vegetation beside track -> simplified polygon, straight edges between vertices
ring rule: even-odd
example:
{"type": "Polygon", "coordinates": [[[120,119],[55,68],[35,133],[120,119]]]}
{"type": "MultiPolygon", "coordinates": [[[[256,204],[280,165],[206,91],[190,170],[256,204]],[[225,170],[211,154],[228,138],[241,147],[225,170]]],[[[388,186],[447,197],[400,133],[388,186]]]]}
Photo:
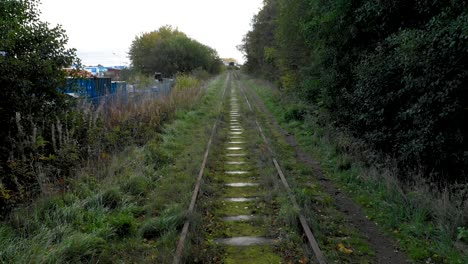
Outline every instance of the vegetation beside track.
{"type": "Polygon", "coordinates": [[[171,261],[180,227],[186,217],[185,212],[207,138],[208,128],[217,115],[212,108],[220,96],[223,78],[218,78],[209,84],[202,97],[196,97],[193,88],[200,93],[201,87],[179,87],[182,91],[172,121],[163,126],[162,131],[142,147],[132,146],[108,158],[108,162],[98,168],[91,166],[80,170],[77,177],[66,182],[67,189],[62,192],[42,198],[28,206],[22,206],[13,211],[7,219],[0,223],[0,263],[98,262],[102,263],[129,262],[146,262],[167,263],[171,261]]]}
{"type": "MultiPolygon", "coordinates": [[[[392,170],[392,164],[379,164],[369,165],[362,161],[363,152],[372,153],[367,149],[359,148],[353,138],[337,131],[332,126],[321,124],[312,116],[307,116],[303,119],[297,119],[294,114],[297,107],[296,102],[289,97],[284,101],[285,95],[271,85],[261,80],[248,78],[247,82],[262,99],[269,111],[273,114],[284,129],[295,136],[300,147],[320,162],[328,178],[349,194],[355,202],[361,205],[369,218],[382,228],[387,234],[395,239],[403,250],[416,262],[427,263],[468,263],[468,251],[464,239],[456,225],[463,217],[464,212],[459,210],[456,197],[452,197],[447,193],[432,193],[425,184],[409,186],[403,186],[396,180],[392,170]]],[[[314,181],[308,168],[304,168],[308,179],[302,184],[310,184],[309,190],[298,190],[299,197],[309,196],[310,192],[321,187],[314,181]]],[[[276,144],[280,152],[291,148],[284,142],[278,140],[276,144]]],[[[339,219],[328,212],[324,218],[339,219]]],[[[324,204],[334,202],[323,198],[319,198],[324,204]]],[[[318,236],[320,241],[320,226],[314,225],[319,232],[318,236]]],[[[300,175],[301,171],[296,169],[292,171],[300,175]]],[[[291,178],[300,181],[301,177],[296,176],[291,178]]],[[[317,198],[321,196],[310,195],[317,198]]]]}
{"type": "MultiPolygon", "coordinates": [[[[333,263],[375,263],[375,254],[369,246],[365,239],[345,218],[335,207],[334,201],[327,193],[323,191],[318,180],[314,175],[312,169],[300,162],[294,153],[294,149],[286,142],[283,134],[274,126],[270,122],[267,115],[260,109],[255,101],[251,99],[251,103],[267,137],[291,187],[308,222],[318,242],[321,249],[326,256],[328,262],[333,263]]],[[[299,239],[305,239],[302,228],[299,223],[298,214],[294,209],[283,187],[279,185],[279,192],[278,207],[279,215],[277,227],[281,229],[288,230],[289,234],[293,234],[299,239]]],[[[246,82],[245,77],[243,75],[241,83],[246,91],[246,85],[251,86],[251,82],[246,82]]],[[[274,169],[270,173],[278,177],[277,173],[274,169]]],[[[309,258],[313,258],[313,253],[309,252],[309,258]]],[[[304,261],[304,259],[296,259],[296,261],[304,261]]]]}

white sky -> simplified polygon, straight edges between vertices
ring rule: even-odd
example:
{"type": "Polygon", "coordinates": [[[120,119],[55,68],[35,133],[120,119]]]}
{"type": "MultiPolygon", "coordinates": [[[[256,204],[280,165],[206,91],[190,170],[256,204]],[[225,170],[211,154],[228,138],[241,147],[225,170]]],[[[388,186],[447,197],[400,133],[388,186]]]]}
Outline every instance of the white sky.
{"type": "Polygon", "coordinates": [[[39,8],[42,12],[41,19],[50,23],[54,26],[60,24],[66,31],[69,38],[69,47],[75,48],[84,65],[93,65],[102,64],[106,66],[123,65],[130,63],[127,54],[132,41],[140,33],[153,31],[164,25],[170,25],[176,27],[190,37],[217,50],[221,58],[233,57],[240,62],[244,61],[242,55],[235,47],[241,43],[243,37],[250,28],[250,23],[253,15],[257,13],[262,4],[263,0],[123,0],[42,0],[39,8]]]}

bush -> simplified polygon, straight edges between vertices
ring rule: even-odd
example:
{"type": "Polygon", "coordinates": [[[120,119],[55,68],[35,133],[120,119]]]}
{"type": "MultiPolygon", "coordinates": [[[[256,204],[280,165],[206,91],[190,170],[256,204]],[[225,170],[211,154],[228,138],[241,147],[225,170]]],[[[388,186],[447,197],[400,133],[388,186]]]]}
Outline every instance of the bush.
{"type": "Polygon", "coordinates": [[[375,51],[363,57],[356,67],[354,88],[346,98],[349,107],[338,111],[348,111],[346,116],[352,130],[381,151],[397,157],[401,167],[422,166],[426,175],[432,174],[432,179],[443,182],[459,180],[467,164],[464,160],[464,153],[468,146],[465,137],[468,131],[464,125],[468,121],[466,117],[468,113],[463,101],[468,95],[463,84],[468,81],[466,66],[468,38],[462,36],[467,33],[468,14],[448,14],[443,12],[439,15],[435,16],[421,29],[405,29],[391,35],[382,42],[375,51]]]}

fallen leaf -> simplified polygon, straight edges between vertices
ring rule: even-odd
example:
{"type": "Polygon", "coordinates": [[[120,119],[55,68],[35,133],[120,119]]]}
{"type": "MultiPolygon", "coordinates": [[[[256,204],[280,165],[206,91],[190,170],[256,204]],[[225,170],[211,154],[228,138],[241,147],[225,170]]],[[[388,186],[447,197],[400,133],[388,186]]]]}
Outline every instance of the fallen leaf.
{"type": "Polygon", "coordinates": [[[348,254],[354,253],[353,252],[353,250],[347,248],[341,243],[339,243],[338,246],[338,250],[343,253],[348,254]]]}

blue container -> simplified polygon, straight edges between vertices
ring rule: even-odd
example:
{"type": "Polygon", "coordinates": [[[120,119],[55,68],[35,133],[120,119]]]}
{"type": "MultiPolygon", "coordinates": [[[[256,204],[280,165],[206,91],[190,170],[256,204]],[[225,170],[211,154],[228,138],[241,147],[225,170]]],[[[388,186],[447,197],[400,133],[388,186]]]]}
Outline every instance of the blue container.
{"type": "Polygon", "coordinates": [[[120,88],[122,90],[126,90],[126,85],[126,84],[115,85],[116,89],[112,90],[112,85],[111,78],[89,78],[75,79],[71,78],[67,80],[67,84],[66,93],[74,93],[84,97],[88,97],[91,99],[93,99],[117,92],[118,88],[117,87],[125,87],[125,88],[120,88]]]}

